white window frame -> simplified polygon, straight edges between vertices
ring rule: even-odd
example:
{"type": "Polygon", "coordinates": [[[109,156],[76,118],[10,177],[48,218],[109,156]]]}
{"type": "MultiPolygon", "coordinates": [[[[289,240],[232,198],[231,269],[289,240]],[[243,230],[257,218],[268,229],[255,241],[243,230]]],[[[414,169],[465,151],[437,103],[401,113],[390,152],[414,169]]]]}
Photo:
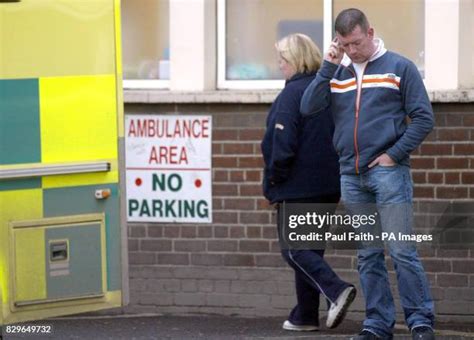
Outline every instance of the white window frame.
{"type": "MultiPolygon", "coordinates": [[[[122,78],[124,90],[141,89],[149,90],[157,89],[162,90],[166,90],[170,89],[170,79],[163,80],[165,79],[128,79],[122,78]]],[[[123,49],[123,40],[121,43],[123,49]]],[[[167,14],[170,15],[170,13],[167,14]]],[[[171,61],[171,55],[170,58],[171,61]]],[[[171,21],[171,16],[170,19],[171,21]]],[[[122,55],[123,57],[123,52],[122,55]]],[[[122,62],[123,64],[123,59],[122,62]]]]}
{"type": "MultiPolygon", "coordinates": [[[[234,89],[238,90],[247,89],[254,89],[258,90],[267,89],[283,89],[285,82],[284,80],[227,80],[226,75],[226,0],[217,0],[217,37],[218,35],[217,44],[217,89],[234,89]]],[[[332,39],[332,0],[323,0],[323,45],[325,51],[328,48],[332,39]]]]}

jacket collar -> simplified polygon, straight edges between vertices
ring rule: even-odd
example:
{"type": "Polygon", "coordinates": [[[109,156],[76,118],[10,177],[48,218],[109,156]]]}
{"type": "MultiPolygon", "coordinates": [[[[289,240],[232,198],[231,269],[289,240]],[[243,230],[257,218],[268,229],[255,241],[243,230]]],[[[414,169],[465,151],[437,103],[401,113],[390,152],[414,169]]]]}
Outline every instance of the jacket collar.
{"type": "Polygon", "coordinates": [[[296,81],[303,78],[310,77],[314,77],[316,73],[297,73],[294,75],[289,79],[285,81],[285,85],[286,85],[291,82],[296,81]]]}

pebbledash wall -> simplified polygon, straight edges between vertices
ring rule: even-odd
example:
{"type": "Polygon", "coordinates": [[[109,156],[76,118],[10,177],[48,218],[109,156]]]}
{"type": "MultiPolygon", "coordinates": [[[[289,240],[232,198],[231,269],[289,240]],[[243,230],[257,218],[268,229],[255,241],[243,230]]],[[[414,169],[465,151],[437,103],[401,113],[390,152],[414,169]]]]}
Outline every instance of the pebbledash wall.
{"type": "MultiPolygon", "coordinates": [[[[261,194],[262,164],[260,142],[264,132],[266,114],[276,92],[217,91],[206,93],[179,93],[129,90],[125,92],[125,114],[195,114],[212,115],[213,123],[212,161],[213,175],[213,224],[199,224],[129,223],[130,304],[121,312],[128,313],[213,313],[229,315],[262,316],[286,316],[295,301],[292,272],[281,258],[276,237],[275,213],[261,194]]],[[[467,202],[474,201],[474,91],[430,92],[435,113],[436,128],[412,156],[412,170],[415,187],[415,209],[421,211],[432,203],[467,202]]],[[[438,320],[474,321],[474,249],[435,249],[423,246],[419,251],[432,288],[438,320]]],[[[343,278],[359,286],[355,253],[351,250],[327,252],[327,260],[343,278]]],[[[355,302],[348,317],[357,320],[363,317],[364,306],[361,292],[355,302]]],[[[403,321],[396,286],[392,285],[401,322],[403,321]]],[[[387,260],[392,284],[396,282],[392,264],[387,260]]]]}

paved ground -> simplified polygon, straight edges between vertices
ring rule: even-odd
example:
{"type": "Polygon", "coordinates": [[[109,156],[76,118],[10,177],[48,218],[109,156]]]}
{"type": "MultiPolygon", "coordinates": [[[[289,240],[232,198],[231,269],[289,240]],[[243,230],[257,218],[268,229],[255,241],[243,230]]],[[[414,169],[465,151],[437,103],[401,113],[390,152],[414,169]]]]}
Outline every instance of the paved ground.
{"type": "MultiPolygon", "coordinates": [[[[322,329],[317,332],[303,333],[286,331],[281,329],[282,318],[246,318],[210,315],[206,316],[169,316],[97,317],[65,318],[45,320],[40,322],[29,323],[25,325],[51,325],[54,333],[50,336],[28,335],[17,335],[5,334],[5,326],[3,330],[4,339],[61,339],[134,339],[138,340],[151,339],[205,339],[213,340],[244,339],[248,340],[267,339],[279,340],[290,339],[348,339],[349,335],[355,334],[359,332],[360,322],[346,320],[335,330],[322,329]]],[[[437,339],[474,339],[474,324],[438,324],[437,339]]],[[[412,339],[403,325],[396,325],[395,340],[412,339]]]]}

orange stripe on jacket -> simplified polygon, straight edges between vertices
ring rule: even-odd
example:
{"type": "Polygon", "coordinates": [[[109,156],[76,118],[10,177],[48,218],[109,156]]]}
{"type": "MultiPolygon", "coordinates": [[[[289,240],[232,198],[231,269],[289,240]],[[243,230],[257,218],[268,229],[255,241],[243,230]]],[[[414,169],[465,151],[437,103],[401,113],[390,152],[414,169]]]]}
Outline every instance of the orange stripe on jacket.
{"type": "Polygon", "coordinates": [[[392,83],[398,86],[399,88],[400,84],[400,83],[394,79],[392,78],[383,78],[379,79],[363,79],[363,83],[380,83],[385,82],[392,83]]]}
{"type": "Polygon", "coordinates": [[[342,85],[334,83],[330,83],[330,87],[332,88],[343,89],[356,85],[356,83],[357,82],[354,81],[350,82],[346,84],[342,85]]]}

